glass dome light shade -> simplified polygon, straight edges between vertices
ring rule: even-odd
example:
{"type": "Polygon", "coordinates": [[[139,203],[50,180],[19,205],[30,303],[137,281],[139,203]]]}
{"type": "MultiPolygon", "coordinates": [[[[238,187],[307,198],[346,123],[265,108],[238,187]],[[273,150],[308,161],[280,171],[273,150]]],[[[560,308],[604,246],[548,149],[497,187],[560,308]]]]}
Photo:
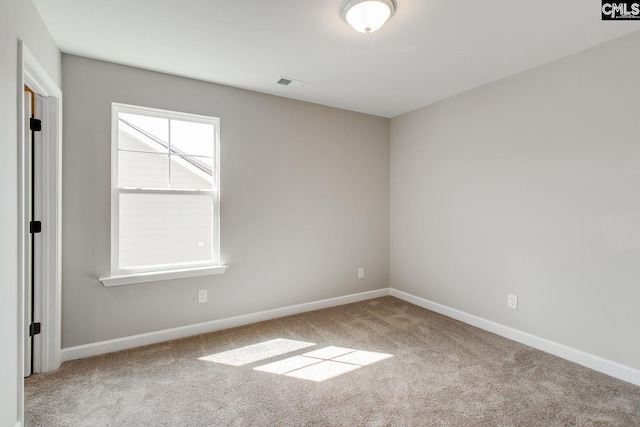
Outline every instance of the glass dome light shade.
{"type": "Polygon", "coordinates": [[[395,12],[396,5],[394,0],[346,0],[341,9],[341,17],[356,30],[362,33],[369,33],[378,30],[395,12]]]}

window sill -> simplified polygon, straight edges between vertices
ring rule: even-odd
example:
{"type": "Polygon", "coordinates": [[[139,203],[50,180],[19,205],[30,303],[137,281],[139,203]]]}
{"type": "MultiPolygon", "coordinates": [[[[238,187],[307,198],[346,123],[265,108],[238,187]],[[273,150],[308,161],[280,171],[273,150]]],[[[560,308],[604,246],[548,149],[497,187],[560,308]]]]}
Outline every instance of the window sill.
{"type": "Polygon", "coordinates": [[[208,266],[203,267],[179,269],[125,274],[119,275],[114,275],[98,279],[104,286],[109,287],[160,281],[184,278],[223,274],[227,270],[228,266],[208,266]]]}

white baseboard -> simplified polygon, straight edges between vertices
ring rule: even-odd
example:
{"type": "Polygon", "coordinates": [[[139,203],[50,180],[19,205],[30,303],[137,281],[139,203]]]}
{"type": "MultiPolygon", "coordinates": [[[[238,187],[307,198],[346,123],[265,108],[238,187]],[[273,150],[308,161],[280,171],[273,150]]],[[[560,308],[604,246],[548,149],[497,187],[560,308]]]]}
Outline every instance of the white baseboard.
{"type": "MultiPolygon", "coordinates": [[[[62,349],[62,361],[78,359],[160,342],[221,330],[292,315],[366,300],[389,295],[421,307],[540,350],[633,384],[640,386],[640,370],[635,369],[528,333],[517,330],[411,294],[391,288],[377,290],[295,305],[197,324],[73,347],[62,349]]],[[[19,422],[15,427],[21,427],[19,422]]]]}
{"type": "Polygon", "coordinates": [[[166,341],[245,325],[306,312],[357,302],[389,295],[389,287],[380,290],[370,291],[290,306],[207,322],[159,331],[99,342],[62,349],[62,361],[68,361],[117,351],[166,341]]]}
{"type": "Polygon", "coordinates": [[[21,422],[17,422],[15,426],[16,427],[21,427],[22,425],[22,423],[21,422]]]}
{"type": "Polygon", "coordinates": [[[562,358],[633,384],[640,386],[640,370],[635,369],[564,345],[484,319],[461,311],[390,287],[389,295],[424,308],[482,329],[562,358]]]}

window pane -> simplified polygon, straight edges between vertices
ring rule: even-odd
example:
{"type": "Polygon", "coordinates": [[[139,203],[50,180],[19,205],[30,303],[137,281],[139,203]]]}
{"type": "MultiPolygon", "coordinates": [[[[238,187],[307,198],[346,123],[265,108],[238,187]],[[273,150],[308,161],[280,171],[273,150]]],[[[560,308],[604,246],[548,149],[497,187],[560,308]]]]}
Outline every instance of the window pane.
{"type": "Polygon", "coordinates": [[[211,190],[213,187],[212,164],[212,159],[187,156],[181,156],[171,155],[170,189],[188,189],[211,190]]]}
{"type": "Polygon", "coordinates": [[[118,183],[119,187],[132,188],[168,188],[168,155],[158,154],[129,152],[125,151],[120,151],[118,157],[118,183]]]}
{"type": "Polygon", "coordinates": [[[168,148],[167,144],[151,137],[123,123],[119,123],[118,146],[120,150],[141,151],[145,152],[168,153],[168,148]]]}
{"type": "Polygon", "coordinates": [[[214,157],[214,128],[213,124],[189,122],[178,120],[171,120],[171,148],[173,153],[199,156],[214,157]]]}
{"type": "Polygon", "coordinates": [[[126,129],[132,131],[137,131],[145,135],[152,140],[154,140],[167,146],[169,139],[169,120],[164,118],[153,117],[142,115],[127,113],[118,113],[118,125],[120,129],[126,129]]]}
{"type": "Polygon", "coordinates": [[[121,269],[193,262],[216,262],[213,258],[213,222],[213,197],[208,195],[120,194],[119,231],[120,254],[119,263],[121,269]]]}

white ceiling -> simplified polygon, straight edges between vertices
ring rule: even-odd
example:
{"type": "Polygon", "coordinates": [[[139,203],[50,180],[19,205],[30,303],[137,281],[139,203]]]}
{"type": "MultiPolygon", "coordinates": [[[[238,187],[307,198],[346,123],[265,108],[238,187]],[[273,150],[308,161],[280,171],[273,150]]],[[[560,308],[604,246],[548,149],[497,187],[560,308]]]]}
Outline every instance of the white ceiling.
{"type": "Polygon", "coordinates": [[[59,47],[64,52],[266,93],[387,117],[393,117],[467,90],[562,57],[640,29],[638,22],[600,21],[601,0],[397,0],[399,10],[383,28],[372,34],[357,33],[339,17],[340,0],[33,0],[59,47]],[[288,88],[274,84],[280,75],[310,82],[302,88],[288,88]]]}

